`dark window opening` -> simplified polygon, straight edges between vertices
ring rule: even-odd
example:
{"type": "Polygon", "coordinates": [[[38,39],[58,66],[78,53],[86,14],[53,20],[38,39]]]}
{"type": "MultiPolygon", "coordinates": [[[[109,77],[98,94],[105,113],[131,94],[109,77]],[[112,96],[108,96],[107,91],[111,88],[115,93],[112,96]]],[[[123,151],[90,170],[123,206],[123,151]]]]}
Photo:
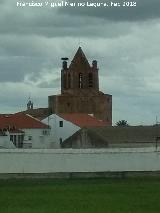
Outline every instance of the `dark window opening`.
{"type": "Polygon", "coordinates": [[[23,146],[22,135],[18,135],[18,148],[22,148],[23,146]]]}
{"type": "Polygon", "coordinates": [[[24,135],[10,135],[10,139],[17,148],[23,148],[23,145],[24,135]]]}
{"type": "Polygon", "coordinates": [[[88,78],[89,76],[88,81],[89,81],[88,84],[89,82],[89,87],[93,87],[93,77],[92,73],[89,73],[89,74],[88,78]]]}
{"type": "Polygon", "coordinates": [[[59,121],[59,127],[63,127],[63,121],[59,121]]]}
{"type": "Polygon", "coordinates": [[[14,140],[13,138],[15,145],[17,141],[17,139],[16,135],[13,136],[14,140]]]}
{"type": "Polygon", "coordinates": [[[82,83],[83,80],[83,76],[81,72],[79,75],[79,88],[83,88],[83,81],[82,83]]]}
{"type": "Polygon", "coordinates": [[[32,140],[32,136],[28,136],[28,140],[32,140]]]}
{"type": "Polygon", "coordinates": [[[69,101],[67,104],[68,108],[70,105],[69,101]]]}
{"type": "Polygon", "coordinates": [[[48,130],[43,130],[42,133],[44,135],[49,135],[49,134],[48,130]]]}

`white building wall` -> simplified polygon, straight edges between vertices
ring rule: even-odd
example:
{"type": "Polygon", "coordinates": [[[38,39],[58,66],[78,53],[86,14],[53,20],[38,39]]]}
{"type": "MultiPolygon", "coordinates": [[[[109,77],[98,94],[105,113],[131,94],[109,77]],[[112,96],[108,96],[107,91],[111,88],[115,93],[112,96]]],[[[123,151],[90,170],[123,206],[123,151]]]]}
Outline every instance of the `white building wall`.
{"type": "Polygon", "coordinates": [[[11,149],[16,148],[12,141],[10,141],[10,137],[8,133],[6,136],[0,136],[0,148],[4,148],[11,149]]]}
{"type": "Polygon", "coordinates": [[[16,149],[0,149],[0,173],[45,173],[68,172],[100,172],[135,171],[160,171],[160,150],[156,150],[154,146],[149,148],[125,148],[117,149],[119,148],[109,149],[80,149],[76,150],[68,149],[44,149],[38,150],[30,149],[26,150],[16,149]]]}
{"type": "Polygon", "coordinates": [[[65,120],[59,116],[55,114],[53,114],[43,120],[41,121],[43,122],[51,127],[51,135],[53,139],[53,142],[55,142],[55,146],[53,147],[58,148],[60,148],[60,141],[62,138],[62,142],[63,141],[74,134],[74,133],[80,129],[80,127],[75,125],[74,124],[70,122],[65,120]],[[59,124],[60,121],[63,121],[63,127],[60,127],[59,124]]]}
{"type": "Polygon", "coordinates": [[[50,129],[23,129],[21,130],[25,132],[24,143],[24,148],[27,148],[28,145],[28,148],[40,149],[45,148],[52,148],[52,145],[50,137],[50,129]],[[48,132],[48,134],[46,135],[42,134],[44,133],[42,132],[47,130],[48,132]]]}

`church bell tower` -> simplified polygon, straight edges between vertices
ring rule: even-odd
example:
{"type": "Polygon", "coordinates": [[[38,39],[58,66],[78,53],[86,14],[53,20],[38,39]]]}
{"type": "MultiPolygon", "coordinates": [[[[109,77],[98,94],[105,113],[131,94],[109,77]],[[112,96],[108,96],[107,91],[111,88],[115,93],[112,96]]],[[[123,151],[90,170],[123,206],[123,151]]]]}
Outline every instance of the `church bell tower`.
{"type": "Polygon", "coordinates": [[[61,92],[62,94],[66,93],[75,94],[80,93],[84,93],[95,92],[95,93],[99,91],[99,84],[98,73],[97,62],[95,59],[92,63],[92,65],[91,67],[84,53],[83,52],[81,47],[79,47],[71,63],[68,68],[67,62],[68,58],[62,58],[63,62],[62,61],[61,80],[61,92]]]}
{"type": "Polygon", "coordinates": [[[93,60],[91,66],[89,63],[81,47],[79,47],[69,66],[68,63],[68,58],[62,58],[61,81],[61,95],[53,95],[48,97],[49,107],[52,113],[58,114],[65,113],[79,113],[94,114],[92,115],[101,120],[106,121],[106,124],[112,125],[112,96],[108,94],[104,94],[103,92],[99,91],[99,80],[97,62],[96,60],[93,60]]]}

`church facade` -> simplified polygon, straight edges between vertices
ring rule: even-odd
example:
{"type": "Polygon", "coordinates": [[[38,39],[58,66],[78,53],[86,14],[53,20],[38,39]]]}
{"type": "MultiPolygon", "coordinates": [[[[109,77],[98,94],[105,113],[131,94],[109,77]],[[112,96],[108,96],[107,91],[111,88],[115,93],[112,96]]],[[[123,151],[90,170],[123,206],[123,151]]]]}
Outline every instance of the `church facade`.
{"type": "Polygon", "coordinates": [[[62,58],[63,62],[62,61],[61,80],[61,94],[57,95],[53,95],[48,97],[48,107],[51,112],[56,114],[63,113],[80,113],[93,114],[97,119],[105,121],[108,125],[112,125],[112,96],[108,94],[104,94],[103,92],[99,91],[99,78],[97,62],[96,60],[92,60],[92,65],[90,65],[81,47],[79,47],[69,67],[67,63],[68,58],[62,58]]]}

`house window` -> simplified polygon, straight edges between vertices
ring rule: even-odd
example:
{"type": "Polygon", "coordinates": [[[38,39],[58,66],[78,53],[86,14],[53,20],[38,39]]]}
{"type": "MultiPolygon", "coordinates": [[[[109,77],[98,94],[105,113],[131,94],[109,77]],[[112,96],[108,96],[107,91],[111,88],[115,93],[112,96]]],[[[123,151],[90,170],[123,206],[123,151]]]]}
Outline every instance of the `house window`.
{"type": "Polygon", "coordinates": [[[28,136],[28,140],[32,140],[32,136],[28,136]]]}
{"type": "Polygon", "coordinates": [[[45,135],[49,135],[49,134],[48,130],[43,130],[42,134],[45,135]]]}
{"type": "Polygon", "coordinates": [[[10,139],[17,148],[23,148],[23,145],[24,135],[10,135],[10,139]]]}
{"type": "Polygon", "coordinates": [[[18,143],[17,142],[17,138],[15,134],[13,137],[14,144],[18,143]]]}
{"type": "Polygon", "coordinates": [[[23,139],[22,136],[23,135],[18,135],[18,148],[22,148],[23,146],[23,140],[21,139],[23,139]]]}
{"type": "Polygon", "coordinates": [[[59,127],[63,127],[63,121],[59,121],[59,127]]]}

